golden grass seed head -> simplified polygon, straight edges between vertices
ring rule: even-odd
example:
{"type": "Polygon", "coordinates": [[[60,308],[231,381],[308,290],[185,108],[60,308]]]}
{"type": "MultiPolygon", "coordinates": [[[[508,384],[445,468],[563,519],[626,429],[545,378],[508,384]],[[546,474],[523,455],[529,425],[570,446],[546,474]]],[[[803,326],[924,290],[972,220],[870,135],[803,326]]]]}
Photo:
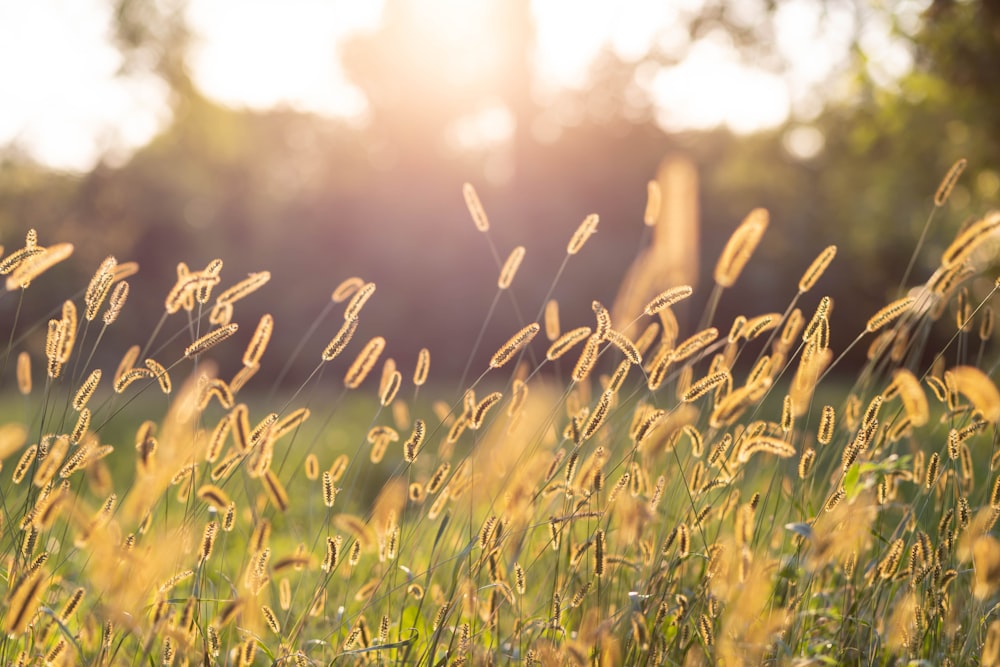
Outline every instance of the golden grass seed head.
{"type": "Polygon", "coordinates": [[[790,431],[792,428],[794,417],[792,399],[790,395],[786,394],[783,400],[781,419],[781,430],[786,433],[790,431]]]}
{"type": "Polygon", "coordinates": [[[783,328],[777,343],[777,348],[787,350],[797,338],[805,323],[804,318],[800,309],[794,308],[785,321],[783,328]]]}
{"type": "Polygon", "coordinates": [[[339,283],[332,293],[331,300],[335,303],[341,303],[349,298],[365,285],[365,280],[357,276],[352,276],[339,283]]]}
{"type": "Polygon", "coordinates": [[[322,571],[327,572],[333,571],[336,567],[339,561],[339,557],[342,544],[342,539],[339,535],[336,538],[327,536],[326,541],[327,548],[325,556],[321,566],[322,571]]]}
{"type": "Polygon", "coordinates": [[[518,246],[513,249],[503,265],[498,280],[498,289],[504,290],[509,288],[520,266],[525,254],[525,246],[518,246]]]}
{"type": "Polygon", "coordinates": [[[788,458],[797,454],[794,446],[784,440],[769,436],[756,436],[758,437],[745,438],[739,447],[737,454],[738,461],[745,464],[753,454],[760,452],[770,454],[782,458],[788,458]]]}
{"type": "Polygon", "coordinates": [[[463,195],[467,207],[475,225],[479,231],[484,233],[489,231],[489,221],[485,211],[473,185],[467,182],[463,184],[463,195]]]}
{"type": "Polygon", "coordinates": [[[578,343],[591,335],[591,327],[583,326],[567,332],[556,338],[546,353],[546,358],[550,361],[554,361],[562,356],[578,343]]]}
{"type": "Polygon", "coordinates": [[[963,530],[969,526],[971,519],[971,508],[966,496],[960,496],[958,500],[958,505],[959,527],[963,530]]]}
{"type": "Polygon", "coordinates": [[[329,470],[330,476],[332,481],[335,482],[339,481],[347,469],[349,462],[349,457],[345,454],[340,454],[334,461],[329,470]]]}
{"type": "Polygon", "coordinates": [[[590,237],[597,231],[597,227],[599,223],[599,216],[596,214],[589,214],[580,224],[572,236],[567,246],[567,255],[575,255],[580,251],[590,237]]]}
{"type": "Polygon", "coordinates": [[[867,429],[872,422],[876,419],[881,408],[884,399],[881,394],[876,394],[872,399],[865,411],[861,424],[861,428],[867,429]]]}
{"type": "Polygon", "coordinates": [[[150,372],[151,376],[156,379],[163,393],[168,395],[172,393],[172,382],[168,372],[161,364],[152,358],[144,359],[144,364],[150,372]]]}
{"type": "Polygon", "coordinates": [[[234,308],[232,303],[217,301],[213,306],[209,314],[209,323],[216,326],[223,326],[228,324],[232,321],[232,317],[234,313],[234,308]]]}
{"type": "Polygon", "coordinates": [[[603,424],[608,414],[614,393],[610,391],[605,391],[601,395],[582,432],[582,437],[581,441],[585,441],[592,437],[603,424]]]}
{"type": "Polygon", "coordinates": [[[38,448],[38,444],[31,444],[22,454],[12,474],[12,480],[14,484],[19,484],[24,478],[34,462],[37,456],[38,448]]]}
{"type": "Polygon", "coordinates": [[[58,615],[59,620],[63,623],[67,623],[80,604],[86,591],[87,590],[79,586],[73,593],[60,611],[58,615]]]}
{"type": "MultiPolygon", "coordinates": [[[[43,249],[35,248],[26,251],[11,268],[11,273],[7,278],[5,286],[8,291],[27,288],[33,280],[53,266],[67,259],[75,251],[72,243],[58,243],[43,249]]],[[[19,254],[19,250],[3,260],[5,266],[9,260],[19,254]]],[[[0,269],[0,274],[6,273],[0,269]]]]}
{"type": "Polygon", "coordinates": [[[238,324],[232,323],[216,329],[202,336],[185,348],[184,355],[185,358],[190,358],[201,354],[235,334],[238,329],[238,324]]]}
{"type": "Polygon", "coordinates": [[[259,364],[260,360],[263,355],[272,336],[274,323],[272,314],[265,314],[260,319],[252,337],[243,355],[242,361],[245,367],[253,367],[259,364]]]}
{"type": "Polygon", "coordinates": [[[882,560],[878,563],[877,572],[878,576],[883,580],[890,579],[894,576],[902,559],[905,546],[904,538],[897,538],[890,546],[882,560]]]}
{"type": "Polygon", "coordinates": [[[274,507],[281,512],[287,511],[289,504],[289,498],[287,492],[274,471],[267,469],[261,478],[265,492],[274,507]]]}
{"type": "Polygon", "coordinates": [[[607,390],[613,393],[617,393],[627,377],[630,370],[634,364],[627,358],[621,361],[608,381],[607,390]]]}
{"type": "Polygon", "coordinates": [[[511,337],[505,344],[500,347],[490,360],[489,367],[492,369],[498,369],[510,361],[516,353],[531,341],[537,334],[540,330],[540,325],[536,322],[524,327],[511,337]]]}
{"type": "Polygon", "coordinates": [[[983,218],[963,229],[946,249],[942,255],[941,265],[945,270],[964,264],[980,246],[993,237],[994,233],[1000,226],[1000,211],[992,211],[983,218]]]}
{"type": "MultiPolygon", "coordinates": [[[[8,275],[15,271],[24,263],[34,257],[44,252],[44,249],[34,245],[29,247],[28,245],[10,254],[0,262],[0,275],[8,275]]],[[[10,292],[13,289],[8,286],[10,292]]]]}
{"type": "Polygon", "coordinates": [[[982,306],[982,311],[980,321],[980,326],[978,330],[978,335],[981,341],[988,341],[993,335],[995,316],[995,312],[992,307],[988,305],[982,306]]]}
{"type": "Polygon", "coordinates": [[[127,300],[129,292],[129,283],[125,281],[116,283],[108,301],[108,307],[102,317],[102,320],[105,326],[109,326],[117,320],[127,300]]]}
{"type": "Polygon", "coordinates": [[[98,311],[106,298],[114,282],[114,271],[117,261],[113,256],[108,256],[101,264],[89,283],[84,295],[85,311],[85,319],[90,322],[95,319],[98,311]]]}
{"type": "Polygon", "coordinates": [[[811,448],[807,448],[801,455],[798,467],[798,474],[799,478],[804,480],[808,478],[811,472],[816,456],[816,451],[811,448]]]}
{"type": "Polygon", "coordinates": [[[231,304],[242,299],[261,288],[270,280],[271,274],[267,271],[262,271],[248,274],[247,278],[240,281],[218,295],[216,300],[218,304],[231,304]]]}
{"type": "Polygon", "coordinates": [[[610,313],[606,307],[598,301],[592,301],[592,309],[596,317],[595,335],[602,340],[606,340],[607,335],[611,327],[611,320],[610,313]]]}
{"type": "Polygon", "coordinates": [[[676,346],[671,356],[674,363],[682,361],[690,357],[717,339],[719,332],[715,327],[710,327],[698,332],[676,346]]]}
{"type": "Polygon", "coordinates": [[[24,350],[18,354],[16,369],[16,374],[18,389],[21,394],[25,396],[30,395],[32,387],[31,360],[29,353],[24,350]]]}
{"type": "Polygon", "coordinates": [[[949,459],[953,461],[957,460],[959,456],[959,447],[960,443],[959,438],[959,434],[957,429],[953,428],[949,430],[947,437],[947,450],[949,455],[949,459]]]}
{"type": "Polygon", "coordinates": [[[319,464],[316,454],[311,452],[306,457],[304,464],[304,471],[307,479],[313,481],[318,479],[320,475],[319,464]]]}
{"type": "Polygon", "coordinates": [[[628,336],[614,329],[609,328],[605,334],[604,339],[608,341],[622,352],[628,361],[635,365],[640,365],[642,361],[641,355],[638,349],[628,336]]]}
{"type": "Polygon", "coordinates": [[[956,366],[946,371],[944,375],[944,383],[948,390],[949,395],[961,394],[969,400],[973,407],[987,422],[994,423],[1000,421],[1000,393],[993,381],[988,375],[978,368],[973,366],[956,366]]]}
{"type": "Polygon", "coordinates": [[[362,309],[374,293],[377,285],[373,282],[368,282],[353,294],[345,309],[343,316],[345,322],[358,319],[360,313],[362,309]]]}
{"type": "Polygon", "coordinates": [[[930,456],[927,463],[925,479],[925,486],[927,489],[931,489],[937,480],[940,469],[940,456],[938,452],[933,452],[930,456]]]}
{"type": "Polygon", "coordinates": [[[780,322],[782,317],[780,313],[769,313],[747,319],[742,328],[737,338],[742,337],[749,341],[753,340],[765,332],[776,328],[780,322]]]}
{"type": "Polygon", "coordinates": [[[513,417],[520,413],[526,402],[528,395],[528,385],[523,381],[519,379],[515,379],[512,384],[511,397],[507,411],[508,416],[513,417]]]}
{"type": "Polygon", "coordinates": [[[196,491],[196,496],[201,500],[213,508],[218,512],[224,512],[231,503],[231,500],[224,490],[212,484],[204,484],[196,491]]]}
{"type": "Polygon", "coordinates": [[[559,310],[558,301],[554,299],[550,299],[545,305],[543,318],[546,337],[549,341],[554,341],[559,338],[561,329],[560,328],[559,310]]]}
{"type": "Polygon", "coordinates": [[[731,287],[737,280],[740,274],[756,248],[768,225],[769,215],[765,209],[758,208],[751,211],[729,238],[714,269],[713,277],[717,285],[726,288],[731,287]]]}
{"type": "Polygon", "coordinates": [[[275,634],[280,636],[281,632],[281,625],[275,612],[267,605],[262,605],[261,610],[262,614],[269,629],[275,634]]]}
{"type": "Polygon", "coordinates": [[[322,360],[325,362],[331,361],[341,353],[349,343],[357,328],[358,324],[358,318],[346,320],[337,333],[331,340],[321,355],[322,360]]]}
{"type": "Polygon", "coordinates": [[[447,477],[451,469],[451,465],[446,461],[440,464],[428,483],[426,489],[427,494],[432,495],[440,489],[447,477]]]}
{"type": "Polygon", "coordinates": [[[893,301],[875,313],[868,321],[866,325],[866,332],[871,333],[880,329],[908,311],[915,302],[915,297],[909,296],[893,301]]]}
{"type": "Polygon", "coordinates": [[[411,434],[404,444],[404,460],[408,463],[413,463],[421,450],[427,431],[425,423],[422,419],[415,419],[413,429],[411,434]]]}
{"type": "Polygon", "coordinates": [[[490,409],[500,401],[503,396],[501,392],[492,392],[481,400],[478,403],[472,413],[468,426],[472,430],[479,430],[484,423],[485,418],[490,409]]]}
{"type": "Polygon", "coordinates": [[[817,441],[824,446],[830,443],[834,434],[835,424],[835,411],[832,405],[824,405],[821,415],[821,419],[817,435],[817,441]]]}
{"type": "Polygon", "coordinates": [[[101,379],[102,373],[101,369],[94,369],[77,391],[72,402],[73,409],[79,412],[85,407],[96,389],[101,379]]]}
{"type": "Polygon", "coordinates": [[[702,378],[693,384],[685,391],[681,397],[681,401],[686,403],[693,402],[710,391],[722,385],[731,384],[732,380],[730,373],[727,371],[721,371],[702,378]]]}
{"type": "Polygon", "coordinates": [[[706,647],[712,647],[714,644],[714,632],[711,618],[705,614],[701,614],[698,620],[697,627],[699,635],[706,647]]]}
{"type": "Polygon", "coordinates": [[[335,502],[337,493],[340,490],[334,486],[334,478],[330,471],[324,471],[322,475],[322,492],[324,505],[329,508],[333,507],[335,502]]]}
{"type": "Polygon", "coordinates": [[[425,384],[428,375],[430,362],[430,351],[426,348],[421,348],[418,353],[417,361],[414,373],[413,380],[414,386],[419,387],[425,384]]]}
{"type": "Polygon", "coordinates": [[[828,316],[833,302],[829,296],[824,296],[821,299],[813,316],[803,331],[802,336],[802,341],[807,342],[815,336],[819,330],[824,320],[828,320],[828,316]]]}
{"type": "Polygon", "coordinates": [[[807,293],[815,284],[823,274],[835,257],[837,250],[837,246],[831,245],[823,250],[813,261],[801,277],[798,286],[799,294],[807,293]]]}
{"type": "Polygon", "coordinates": [[[366,378],[377,362],[386,344],[385,338],[381,336],[376,336],[369,340],[349,368],[344,379],[344,384],[347,389],[356,389],[366,378]]]}
{"type": "Polygon", "coordinates": [[[203,531],[199,555],[199,559],[204,562],[208,560],[213,552],[215,540],[219,527],[218,521],[209,521],[206,525],[203,531]]]}
{"type": "Polygon", "coordinates": [[[392,403],[401,385],[402,375],[398,370],[392,372],[387,380],[380,388],[379,397],[380,403],[383,407],[392,403]]]}
{"type": "Polygon", "coordinates": [[[85,407],[80,410],[78,418],[69,438],[71,443],[76,444],[81,443],[89,428],[91,417],[91,411],[85,407]]]}
{"type": "Polygon", "coordinates": [[[654,315],[690,296],[693,292],[693,288],[689,285],[682,285],[664,291],[655,297],[645,306],[644,311],[645,315],[654,315]]]}
{"type": "Polygon", "coordinates": [[[952,165],[942,180],[935,194],[934,201],[935,207],[942,207],[948,200],[956,183],[967,165],[967,159],[961,158],[952,165]]]}
{"type": "Polygon", "coordinates": [[[946,404],[948,404],[952,402],[951,392],[942,380],[936,376],[928,375],[925,380],[939,402],[946,404]]]}
{"type": "Polygon", "coordinates": [[[840,487],[835,493],[830,496],[824,508],[826,512],[833,512],[839,504],[846,496],[846,490],[840,487]]]}

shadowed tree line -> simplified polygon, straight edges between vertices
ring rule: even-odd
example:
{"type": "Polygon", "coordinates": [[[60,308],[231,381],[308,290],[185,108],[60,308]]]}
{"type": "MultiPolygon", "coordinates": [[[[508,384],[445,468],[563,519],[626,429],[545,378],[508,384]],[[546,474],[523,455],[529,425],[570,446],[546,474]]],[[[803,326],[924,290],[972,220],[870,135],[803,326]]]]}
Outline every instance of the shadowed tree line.
{"type": "MultiPolygon", "coordinates": [[[[746,137],[720,130],[667,135],[656,126],[651,102],[635,100],[635,76],[642,62],[623,62],[606,53],[594,68],[591,85],[583,92],[566,92],[559,101],[575,118],[541,140],[532,129],[551,112],[532,97],[532,24],[527,2],[497,3],[492,21],[503,70],[465,73],[453,86],[427,86],[443,65],[407,35],[407,2],[388,2],[381,29],[348,42],[340,54],[346,71],[370,101],[370,122],[363,128],[286,110],[261,113],[223,108],[202,96],[187,75],[183,58],[188,41],[180,10],[144,0],[118,0],[118,37],[128,65],[152,67],[173,89],[173,124],[122,166],[100,165],[82,177],[48,172],[10,151],[0,164],[0,241],[14,249],[28,227],[37,227],[41,243],[72,241],[77,255],[54,276],[83,286],[105,254],[141,263],[122,327],[109,333],[108,351],[143,341],[158,320],[179,260],[199,269],[216,257],[224,258],[223,286],[253,271],[269,269],[274,277],[264,294],[241,305],[235,319],[250,328],[265,310],[278,322],[269,355],[284,360],[340,281],[355,274],[378,284],[357,336],[386,335],[389,354],[408,366],[421,346],[431,348],[436,374],[460,373],[493,296],[497,274],[489,245],[469,220],[460,189],[465,180],[475,184],[492,224],[490,233],[501,259],[517,244],[528,248],[512,291],[524,319],[534,318],[575,228],[589,212],[601,215],[599,232],[568,265],[557,288],[565,328],[590,323],[590,300],[612,304],[620,281],[643,246],[646,185],[666,156],[683,155],[695,165],[699,182],[701,257],[697,293],[707,299],[715,259],[732,229],[754,206],[769,208],[772,225],[738,285],[724,294],[717,321],[768,312],[791,295],[804,268],[828,243],[840,246],[836,262],[814,291],[834,297],[834,347],[843,347],[896,291],[943,174],[959,156],[970,163],[948,205],[938,213],[910,282],[925,281],[961,222],[996,205],[1000,188],[1000,128],[995,111],[1000,93],[1000,12],[997,1],[931,3],[913,40],[915,69],[890,88],[872,82],[859,47],[848,94],[808,123],[823,134],[824,150],[810,159],[793,158],[784,143],[799,123],[746,137]],[[445,140],[457,121],[480,110],[484,99],[503,106],[515,119],[513,135],[503,143],[457,150],[445,140]]],[[[724,26],[751,59],[769,59],[763,36],[732,20],[729,3],[719,0],[691,19],[693,37],[724,26]]],[[[480,352],[483,361],[520,323],[508,300],[502,298],[480,352]]],[[[338,325],[335,309],[295,370],[307,372],[338,325]]],[[[17,297],[8,294],[0,303],[5,321],[13,317],[17,297]]],[[[667,65],[677,54],[650,53],[645,59],[667,65]]],[[[682,327],[691,332],[700,312],[687,312],[682,327]]],[[[23,323],[44,320],[41,310],[21,314],[23,323]]],[[[45,308],[44,299],[32,298],[30,307],[45,308]]],[[[46,290],[44,279],[30,289],[46,290]]]]}

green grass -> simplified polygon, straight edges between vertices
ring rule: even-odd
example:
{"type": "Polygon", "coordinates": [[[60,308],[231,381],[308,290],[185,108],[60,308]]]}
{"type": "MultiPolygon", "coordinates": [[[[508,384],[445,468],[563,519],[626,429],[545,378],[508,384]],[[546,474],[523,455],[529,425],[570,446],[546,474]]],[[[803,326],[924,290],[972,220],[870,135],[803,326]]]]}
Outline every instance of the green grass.
{"type": "MultiPolygon", "coordinates": [[[[355,339],[325,362],[309,343],[301,351],[318,365],[293,393],[275,389],[285,361],[269,359],[241,389],[230,391],[241,364],[215,363],[219,350],[250,346],[256,322],[241,320],[239,299],[227,315],[225,269],[182,270],[172,291],[179,310],[151,328],[146,346],[171,378],[169,392],[153,371],[122,387],[109,367],[88,404],[91,428],[71,440],[80,413],[71,404],[100,344],[101,312],[116,275],[111,262],[48,323],[10,323],[7,374],[30,342],[47,355],[31,357],[33,388],[0,401],[1,577],[5,601],[0,656],[4,664],[727,664],[997,664],[1000,654],[1000,542],[992,535],[1000,507],[995,474],[1000,396],[993,380],[992,331],[977,331],[994,298],[989,263],[970,251],[959,280],[932,293],[932,308],[910,307],[878,331],[857,336],[860,347],[885,334],[897,340],[849,378],[828,347],[828,316],[816,311],[822,288],[777,297],[770,327],[750,335],[712,318],[722,288],[691,296],[720,334],[686,356],[675,351],[697,331],[668,312],[639,316],[631,339],[613,333],[631,329],[595,306],[593,368],[581,366],[582,341],[556,362],[544,358],[551,321],[482,368],[472,367],[462,392],[444,377],[414,387],[412,371],[380,357],[357,388],[344,387],[365,341],[355,339]],[[955,330],[955,309],[974,323],[938,351],[923,348],[929,329],[955,330]],[[231,318],[240,330],[195,356],[184,349],[231,318]],[[837,416],[828,441],[819,432],[825,405],[837,416]],[[713,375],[713,388],[696,397],[685,395],[694,382],[713,375]],[[390,398],[383,385],[398,371],[401,389],[390,398]],[[647,324],[656,334],[632,349],[647,324]],[[88,306],[98,318],[83,323],[88,306]]],[[[491,321],[488,326],[512,336],[527,323],[491,321]]],[[[345,321],[334,315],[319,326],[332,339],[345,321]]],[[[0,298],[33,298],[30,286],[0,298]]],[[[543,304],[520,304],[520,312],[541,312],[543,304]]],[[[353,309],[343,301],[316,310],[353,309]]],[[[246,299],[269,299],[266,288],[246,299]]]]}

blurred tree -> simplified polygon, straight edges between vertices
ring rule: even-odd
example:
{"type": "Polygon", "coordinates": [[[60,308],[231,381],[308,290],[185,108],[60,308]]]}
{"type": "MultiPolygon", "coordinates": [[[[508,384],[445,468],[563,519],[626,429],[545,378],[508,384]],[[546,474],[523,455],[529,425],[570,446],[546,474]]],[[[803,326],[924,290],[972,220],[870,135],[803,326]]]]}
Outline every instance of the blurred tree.
{"type": "Polygon", "coordinates": [[[188,0],[110,0],[114,16],[112,36],[123,58],[121,70],[123,74],[151,73],[161,78],[173,92],[175,105],[196,94],[187,66],[187,60],[191,39],[185,16],[188,0]]]}
{"type": "MultiPolygon", "coordinates": [[[[713,0],[683,10],[689,38],[672,50],[661,48],[630,62],[607,51],[596,60],[588,87],[540,103],[533,94],[533,29],[529,0],[453,4],[447,25],[417,0],[387,0],[380,29],[349,41],[341,51],[345,69],[369,100],[369,124],[363,130],[300,113],[234,111],[207,100],[193,85],[185,63],[191,39],[184,21],[185,0],[114,0],[116,37],[128,72],[145,71],[159,75],[173,90],[173,124],[121,168],[101,165],[81,179],[47,173],[13,154],[1,164],[0,227],[5,241],[31,223],[77,245],[81,284],[107,251],[141,263],[150,298],[130,301],[138,320],[155,321],[178,260],[199,266],[222,254],[225,279],[237,280],[248,271],[272,269],[277,289],[275,349],[291,350],[306,325],[282,327],[281,322],[308,322],[340,279],[359,274],[380,286],[361,335],[387,334],[391,354],[404,363],[423,345],[431,345],[439,372],[458,371],[485,315],[494,281],[490,248],[470,223],[461,198],[461,182],[474,181],[493,223],[492,240],[501,258],[517,243],[529,248],[513,290],[527,319],[534,316],[575,227],[589,212],[601,214],[600,233],[569,266],[556,293],[569,325],[588,323],[590,299],[612,303],[618,282],[640,249],[645,186],[666,153],[681,150],[699,169],[703,287],[728,234],[752,207],[771,209],[772,227],[741,281],[722,299],[720,318],[773,310],[822,246],[836,242],[841,250],[832,273],[816,287],[840,303],[834,335],[850,338],[897,285],[941,177],[956,157],[969,157],[969,170],[934,226],[914,279],[924,280],[961,220],[996,202],[1000,183],[1000,123],[996,116],[1000,54],[996,0],[935,1],[916,25],[903,24],[896,7],[850,4],[855,30],[849,83],[818,117],[793,118],[785,127],[747,137],[721,131],[664,134],[642,78],[678,62],[696,39],[723,30],[754,64],[782,71],[771,21],[788,2],[713,0]],[[897,25],[896,39],[906,40],[916,63],[909,75],[888,82],[876,74],[879,56],[862,36],[866,21],[876,15],[897,25]],[[801,136],[819,137],[820,151],[802,153],[795,146],[801,136]],[[407,321],[407,336],[391,336],[400,321],[407,321]]],[[[497,320],[512,324],[515,313],[502,300],[497,320]]],[[[486,350],[510,333],[492,326],[486,350]]]]}

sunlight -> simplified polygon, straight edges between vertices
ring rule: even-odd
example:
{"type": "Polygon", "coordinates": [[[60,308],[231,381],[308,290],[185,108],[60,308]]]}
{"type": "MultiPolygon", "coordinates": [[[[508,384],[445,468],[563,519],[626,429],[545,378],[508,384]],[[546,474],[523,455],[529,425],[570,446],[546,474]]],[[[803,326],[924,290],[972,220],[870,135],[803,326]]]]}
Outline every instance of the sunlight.
{"type": "Polygon", "coordinates": [[[676,67],[661,71],[652,81],[651,92],[659,108],[658,123],[666,129],[706,129],[724,124],[736,132],[748,133],[766,127],[778,125],[788,117],[790,107],[788,90],[782,79],[772,74],[741,64],[736,53],[721,39],[706,38],[693,46],[686,60],[676,67]]]}
{"type": "Polygon", "coordinates": [[[98,155],[104,154],[111,160],[123,159],[133,147],[147,142],[166,119],[165,104],[167,93],[163,84],[151,77],[120,77],[115,74],[121,63],[121,56],[107,41],[106,34],[110,10],[99,0],[85,0],[75,3],[41,0],[27,3],[0,3],[0,63],[0,90],[4,90],[0,113],[0,144],[12,142],[41,162],[61,169],[88,170],[98,155]]]}
{"type": "Polygon", "coordinates": [[[282,3],[238,2],[231,0],[198,0],[190,5],[189,20],[197,37],[191,60],[196,83],[220,102],[233,106],[263,109],[280,106],[355,119],[365,112],[366,103],[362,95],[345,77],[339,66],[334,48],[335,43],[354,31],[375,29],[381,17],[381,3],[319,2],[312,0],[290,0],[282,3]]]}
{"type": "MultiPolygon", "coordinates": [[[[403,72],[410,96],[415,90],[430,104],[474,114],[495,104],[510,84],[511,60],[519,55],[517,23],[510,33],[505,22],[517,13],[508,4],[457,0],[406,1],[384,16],[383,1],[317,0],[258,1],[190,0],[186,14],[193,37],[188,63],[195,83],[208,97],[232,107],[260,110],[282,107],[343,119],[357,127],[367,122],[368,100],[341,65],[339,54],[346,40],[360,33],[385,29],[394,52],[367,54],[375,66],[403,72]],[[381,25],[391,15],[392,25],[381,25]]],[[[616,4],[591,0],[532,0],[531,86],[536,103],[545,108],[565,89],[586,90],[590,66],[605,49],[630,64],[656,49],[687,56],[676,66],[650,65],[637,85],[650,94],[660,127],[669,131],[723,126],[745,133],[779,125],[791,115],[802,121],[816,115],[831,74],[841,68],[850,45],[850,12],[802,0],[787,0],[775,12],[775,48],[790,64],[781,76],[746,63],[726,40],[710,37],[692,45],[685,26],[699,1],[624,0],[616,4]]],[[[84,171],[110,149],[122,157],[145,142],[169,120],[168,92],[154,81],[123,78],[115,72],[121,59],[109,40],[109,8],[95,0],[70,5],[54,0],[0,6],[0,57],[22,65],[0,69],[0,84],[9,92],[0,111],[0,144],[13,141],[46,164],[84,171]]],[[[874,23],[861,35],[871,50],[884,56],[871,66],[877,79],[886,87],[913,64],[908,51],[886,34],[890,27],[874,23]]],[[[481,118],[458,128],[448,140],[453,146],[469,146],[476,136],[490,135],[478,144],[495,144],[505,124],[494,117],[484,135],[481,118]]],[[[925,3],[911,0],[911,19],[925,3]]]]}

